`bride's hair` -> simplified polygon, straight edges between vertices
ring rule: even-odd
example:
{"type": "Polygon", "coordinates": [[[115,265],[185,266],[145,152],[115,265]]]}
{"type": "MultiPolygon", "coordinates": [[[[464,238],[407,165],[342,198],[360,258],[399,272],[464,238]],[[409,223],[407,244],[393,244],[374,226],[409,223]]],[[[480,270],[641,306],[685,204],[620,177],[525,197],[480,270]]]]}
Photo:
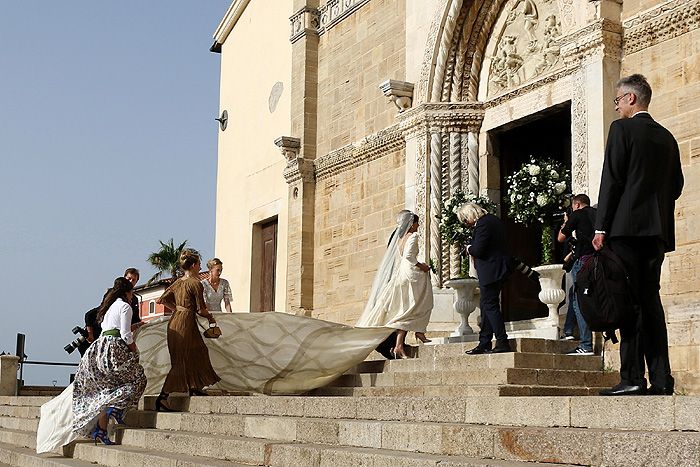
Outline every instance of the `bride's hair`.
{"type": "Polygon", "coordinates": [[[398,236],[398,238],[402,238],[414,223],[419,221],[419,217],[415,214],[410,211],[406,210],[401,212],[397,218],[397,228],[396,232],[398,236]]]}
{"type": "Polygon", "coordinates": [[[465,223],[471,223],[475,222],[482,217],[487,213],[484,209],[477,205],[473,203],[465,203],[460,206],[457,212],[457,216],[460,222],[465,223]]]}

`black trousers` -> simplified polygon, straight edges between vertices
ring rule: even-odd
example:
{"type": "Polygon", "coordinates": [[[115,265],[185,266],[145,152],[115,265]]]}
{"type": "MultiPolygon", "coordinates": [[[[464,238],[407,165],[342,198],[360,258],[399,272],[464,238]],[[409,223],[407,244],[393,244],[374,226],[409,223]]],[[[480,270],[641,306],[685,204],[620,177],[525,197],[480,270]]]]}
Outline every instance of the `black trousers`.
{"type": "Polygon", "coordinates": [[[658,388],[673,388],[674,381],[671,372],[668,351],[668,337],[665,316],[659,293],[661,268],[664,258],[664,245],[658,237],[617,237],[609,240],[608,246],[623,260],[630,278],[635,304],[636,316],[620,328],[620,349],[621,365],[620,369],[621,383],[631,385],[640,385],[644,383],[645,361],[648,369],[650,384],[658,388]]]}
{"type": "Polygon", "coordinates": [[[498,345],[506,342],[508,338],[506,332],[502,313],[500,307],[500,302],[499,298],[502,286],[502,280],[497,282],[485,285],[480,285],[481,328],[479,335],[479,341],[482,348],[490,349],[492,338],[495,336],[498,345]]]}

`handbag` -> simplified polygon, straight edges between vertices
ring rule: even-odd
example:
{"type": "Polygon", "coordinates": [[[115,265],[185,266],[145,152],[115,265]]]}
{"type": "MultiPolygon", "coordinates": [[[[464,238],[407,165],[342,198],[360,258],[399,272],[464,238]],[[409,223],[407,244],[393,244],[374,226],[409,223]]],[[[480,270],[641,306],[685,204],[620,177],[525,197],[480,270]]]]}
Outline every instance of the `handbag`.
{"type": "Polygon", "coordinates": [[[203,336],[206,338],[211,338],[215,339],[221,336],[222,334],[221,330],[216,323],[211,323],[209,328],[205,331],[204,330],[203,336]]]}

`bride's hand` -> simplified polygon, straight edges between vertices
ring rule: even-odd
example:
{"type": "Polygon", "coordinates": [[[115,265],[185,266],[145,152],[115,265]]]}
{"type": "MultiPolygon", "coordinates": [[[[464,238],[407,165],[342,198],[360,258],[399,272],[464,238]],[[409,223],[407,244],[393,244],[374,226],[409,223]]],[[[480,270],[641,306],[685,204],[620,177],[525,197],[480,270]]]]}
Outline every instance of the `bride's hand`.
{"type": "Polygon", "coordinates": [[[424,263],[419,263],[421,262],[415,264],[421,271],[428,273],[430,269],[429,266],[424,263]]]}

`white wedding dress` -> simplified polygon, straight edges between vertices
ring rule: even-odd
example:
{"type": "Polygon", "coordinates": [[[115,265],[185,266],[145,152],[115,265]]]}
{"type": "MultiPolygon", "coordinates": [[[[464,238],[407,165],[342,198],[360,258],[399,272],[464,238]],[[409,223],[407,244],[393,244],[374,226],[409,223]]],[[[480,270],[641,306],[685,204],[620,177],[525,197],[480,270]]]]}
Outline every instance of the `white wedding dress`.
{"type": "Polygon", "coordinates": [[[403,246],[403,250],[396,248],[391,277],[379,291],[375,302],[360,318],[356,325],[358,327],[385,327],[408,331],[425,332],[430,318],[433,305],[433,296],[429,273],[424,272],[417,267],[419,250],[418,243],[418,234],[414,233],[408,233],[403,246]]]}

